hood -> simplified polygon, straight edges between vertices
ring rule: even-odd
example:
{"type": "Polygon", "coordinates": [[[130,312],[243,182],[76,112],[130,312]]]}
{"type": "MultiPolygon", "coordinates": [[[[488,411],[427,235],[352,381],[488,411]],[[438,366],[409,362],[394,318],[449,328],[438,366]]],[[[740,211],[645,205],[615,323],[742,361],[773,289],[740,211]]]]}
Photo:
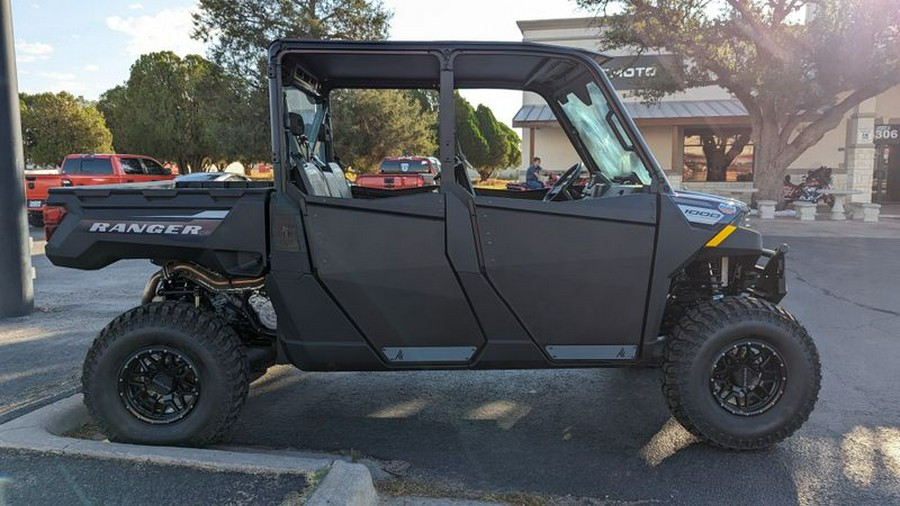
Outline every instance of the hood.
{"type": "Polygon", "coordinates": [[[718,226],[728,224],[742,224],[750,209],[748,205],[742,201],[699,192],[681,190],[674,193],[672,198],[687,220],[693,224],[711,226],[718,226]]]}

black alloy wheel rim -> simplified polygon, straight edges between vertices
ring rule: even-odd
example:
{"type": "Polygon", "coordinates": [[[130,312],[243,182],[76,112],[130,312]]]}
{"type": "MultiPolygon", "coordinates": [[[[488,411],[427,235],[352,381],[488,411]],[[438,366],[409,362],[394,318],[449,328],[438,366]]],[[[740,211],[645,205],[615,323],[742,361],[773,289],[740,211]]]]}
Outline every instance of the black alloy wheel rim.
{"type": "Polygon", "coordinates": [[[140,350],[132,354],[121,368],[118,377],[118,392],[121,400],[128,411],[137,418],[150,424],[171,424],[183,419],[194,409],[200,394],[200,378],[196,367],[189,357],[177,350],[166,346],[155,346],[140,350]]]}
{"type": "Polygon", "coordinates": [[[743,416],[752,416],[764,413],[776,404],[784,391],[786,383],[786,368],[780,354],[768,344],[755,340],[746,340],[733,344],[720,353],[714,362],[710,378],[710,392],[719,405],[732,414],[743,416]]]}

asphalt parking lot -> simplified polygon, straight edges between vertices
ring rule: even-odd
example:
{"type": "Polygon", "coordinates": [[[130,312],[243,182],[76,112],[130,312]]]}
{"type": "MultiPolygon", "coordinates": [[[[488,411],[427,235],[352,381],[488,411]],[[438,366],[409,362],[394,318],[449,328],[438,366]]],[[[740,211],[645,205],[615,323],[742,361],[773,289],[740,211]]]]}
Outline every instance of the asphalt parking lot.
{"type": "Polygon", "coordinates": [[[90,344],[101,328],[118,314],[140,303],[141,290],[155,267],[146,261],[123,261],[98,271],[81,271],[58,268],[52,265],[43,254],[43,234],[32,228],[34,243],[32,261],[37,273],[35,284],[35,310],[29,317],[0,319],[0,423],[39,402],[75,391],[80,384],[81,364],[90,344]]]}
{"type": "MultiPolygon", "coordinates": [[[[542,496],[596,499],[605,502],[821,504],[826,503],[885,504],[900,502],[900,371],[900,299],[895,291],[900,275],[900,232],[886,227],[887,233],[858,237],[815,236],[767,237],[770,245],[789,241],[789,295],[782,303],[806,325],[819,346],[823,365],[823,385],[819,402],[808,423],[794,437],[770,450],[756,453],[723,452],[696,443],[669,416],[660,392],[657,372],[645,370],[585,370],[382,373],[304,373],[288,367],[276,367],[254,384],[231,445],[348,453],[380,460],[389,473],[442,490],[516,491],[542,496]]],[[[151,267],[145,262],[125,262],[95,273],[53,268],[40,253],[34,257],[38,311],[31,317],[0,320],[0,416],[76,385],[82,358],[96,332],[117,313],[135,304],[151,267]]]]}

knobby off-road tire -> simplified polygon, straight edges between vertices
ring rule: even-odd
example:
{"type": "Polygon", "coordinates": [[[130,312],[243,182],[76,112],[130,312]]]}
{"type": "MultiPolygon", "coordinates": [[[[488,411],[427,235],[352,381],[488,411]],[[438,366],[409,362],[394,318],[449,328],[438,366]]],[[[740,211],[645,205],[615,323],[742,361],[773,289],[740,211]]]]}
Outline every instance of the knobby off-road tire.
{"type": "Polygon", "coordinates": [[[170,302],[156,302],[132,309],[119,316],[102,330],[90,348],[84,364],[82,379],[85,403],[92,417],[111,440],[145,444],[201,446],[225,439],[238,416],[248,391],[248,365],[236,333],[214,315],[200,310],[189,304],[170,302]],[[178,397],[182,402],[165,407],[156,399],[178,397]]]}
{"type": "Polygon", "coordinates": [[[687,310],[673,329],[666,347],[663,369],[663,391],[673,416],[691,433],[709,444],[726,449],[749,450],[766,448],[783,440],[796,431],[808,418],[818,397],[821,379],[820,359],[814,344],[804,327],[788,312],[775,304],[751,297],[726,297],[717,301],[704,302],[687,310]],[[763,382],[754,373],[764,369],[763,382]],[[749,386],[752,395],[735,396],[735,392],[747,393],[749,386]],[[739,406],[739,397],[745,399],[745,406],[739,406]]]}

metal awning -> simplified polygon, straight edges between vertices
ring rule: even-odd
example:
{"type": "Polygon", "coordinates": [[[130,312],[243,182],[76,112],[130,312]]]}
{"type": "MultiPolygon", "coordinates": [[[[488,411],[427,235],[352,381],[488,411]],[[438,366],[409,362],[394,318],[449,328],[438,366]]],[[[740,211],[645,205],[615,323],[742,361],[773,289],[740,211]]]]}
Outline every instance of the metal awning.
{"type": "MultiPolygon", "coordinates": [[[[649,105],[638,102],[625,102],[624,104],[630,115],[636,120],[645,119],[667,119],[729,117],[747,117],[748,113],[739,100],[673,101],[661,102],[649,105]]],[[[513,127],[529,127],[544,126],[556,124],[556,118],[548,105],[523,105],[513,118],[513,127]]]]}

